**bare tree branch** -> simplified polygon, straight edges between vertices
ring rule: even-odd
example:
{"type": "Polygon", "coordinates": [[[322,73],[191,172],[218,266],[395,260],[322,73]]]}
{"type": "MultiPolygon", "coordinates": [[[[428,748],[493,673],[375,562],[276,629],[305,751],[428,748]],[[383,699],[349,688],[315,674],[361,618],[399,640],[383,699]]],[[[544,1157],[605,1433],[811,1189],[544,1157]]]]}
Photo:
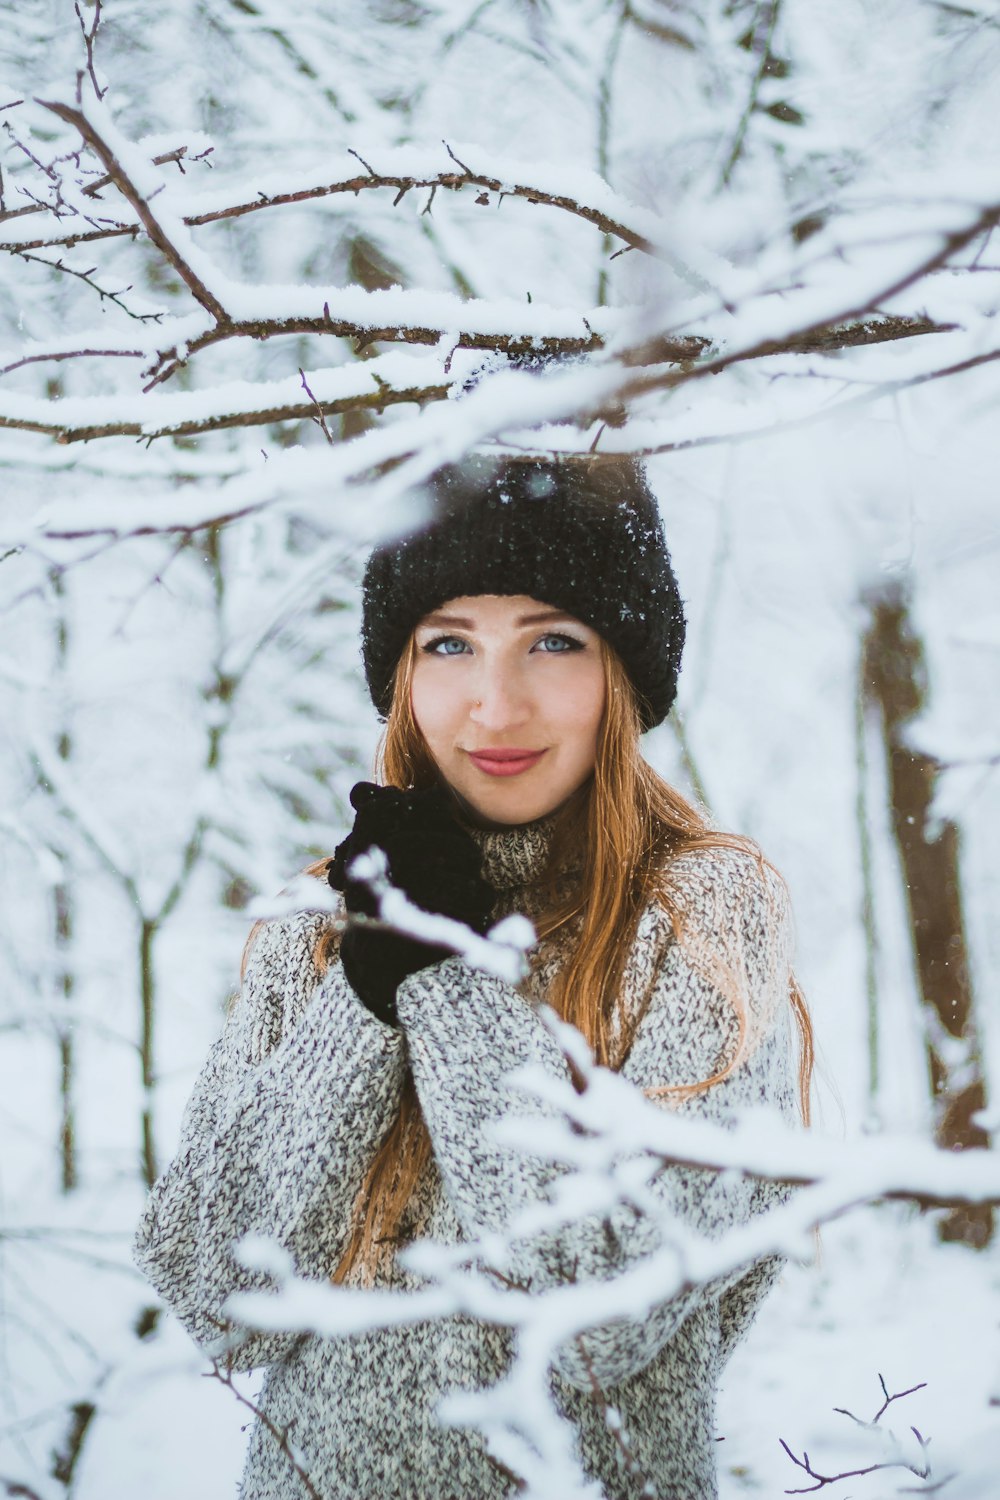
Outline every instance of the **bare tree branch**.
{"type": "Polygon", "coordinates": [[[276,422],[307,419],[315,420],[319,412],[324,417],[354,410],[382,411],[387,406],[408,403],[421,404],[446,399],[451,383],[395,388],[382,381],[374,391],[359,391],[339,399],[318,401],[315,397],[256,407],[250,410],[209,413],[203,416],[178,418],[157,423],[151,407],[151,421],[109,417],[108,421],[76,425],[54,419],[61,403],[52,403],[53,421],[0,413],[0,427],[43,433],[53,437],[61,444],[90,441],[111,436],[132,436],[149,441],[168,436],[184,436],[237,427],[263,426],[276,422]]]}
{"type": "Polygon", "coordinates": [[[123,287],[120,291],[112,292],[102,287],[95,277],[98,268],[94,266],[85,271],[72,267],[61,259],[54,262],[45,257],[22,251],[16,251],[20,258],[28,262],[42,265],[57,272],[75,277],[97,292],[101,301],[107,300],[122,310],[131,319],[141,322],[159,322],[166,315],[162,312],[148,313],[138,313],[129,308],[124,299],[124,294],[132,289],[131,285],[123,287]]]}
{"type": "MultiPolygon", "coordinates": [[[[176,164],[183,171],[183,162],[187,160],[193,162],[205,160],[215,148],[211,147],[191,155],[189,146],[183,145],[155,156],[150,159],[154,165],[176,164]]],[[[0,244],[0,248],[12,250],[43,248],[48,245],[71,245],[78,242],[82,236],[68,235],[32,242],[26,240],[0,244]]],[[[0,224],[27,216],[52,211],[52,205],[41,201],[35,201],[18,208],[0,211],[0,224]]],[[[113,238],[124,234],[135,237],[140,227],[138,223],[109,226],[106,230],[100,229],[81,238],[113,238]]],[[[114,184],[111,175],[105,174],[83,185],[80,190],[84,196],[97,197],[104,188],[114,184]]]]}
{"type": "Polygon", "coordinates": [[[86,49],[87,63],[87,69],[96,95],[99,100],[104,98],[107,88],[102,89],[98,82],[95,69],[94,50],[97,35],[102,19],[101,0],[94,0],[94,11],[92,25],[88,31],[78,0],[74,0],[74,9],[81,28],[86,49]]]}
{"type": "Polygon", "coordinates": [[[73,350],[62,350],[56,349],[23,356],[0,368],[0,377],[24,367],[37,363],[62,362],[76,358],[143,358],[147,351],[109,348],[81,348],[73,350]]]}
{"type": "Polygon", "coordinates": [[[311,1500],[323,1500],[299,1460],[289,1438],[291,1423],[283,1429],[279,1428],[264,1411],[236,1388],[230,1368],[223,1370],[217,1361],[212,1360],[212,1371],[203,1378],[215,1378],[233,1393],[239,1403],[252,1412],[278,1444],[311,1500]]]}
{"type": "MultiPolygon", "coordinates": [[[[556,208],[587,222],[630,247],[658,257],[662,253],[653,240],[615,216],[567,195],[540,188],[529,181],[507,183],[494,175],[468,169],[422,174],[379,173],[370,168],[363,174],[283,192],[266,193],[219,207],[182,216],[188,228],[239,217],[263,210],[343,194],[357,196],[360,192],[378,189],[394,189],[394,207],[412,190],[442,190],[458,192],[466,187],[556,208]]],[[[138,225],[118,223],[80,233],[61,233],[34,241],[0,242],[0,249],[9,249],[20,243],[25,248],[42,248],[47,245],[65,245],[137,234],[138,225]]],[[[42,203],[0,214],[0,223],[46,208],[42,203]]],[[[92,194],[111,183],[120,186],[110,166],[107,174],[86,189],[92,194]]],[[[153,159],[159,164],[179,158],[173,152],[153,159]]]]}
{"type": "MultiPolygon", "coordinates": [[[[812,1485],[785,1490],[785,1494],[804,1494],[811,1493],[851,1477],[859,1477],[892,1468],[904,1468],[922,1480],[930,1477],[931,1467],[926,1455],[930,1440],[923,1437],[916,1427],[910,1427],[925,1461],[919,1466],[902,1456],[882,1460],[858,1469],[841,1471],[835,1474],[823,1474],[815,1468],[805,1450],[799,1458],[784,1439],[779,1439],[780,1445],[793,1463],[815,1481],[812,1485]]],[[[874,1432],[881,1419],[892,1403],[925,1388],[928,1383],[922,1382],[907,1389],[890,1395],[883,1376],[878,1376],[885,1400],[873,1418],[867,1421],[842,1408],[833,1408],[836,1413],[849,1417],[857,1426],[874,1432]]]]}
{"type": "MultiPolygon", "coordinates": [[[[995,203],[984,208],[972,223],[964,229],[943,234],[941,248],[898,277],[872,297],[844,311],[835,321],[817,320],[807,324],[791,336],[796,348],[804,352],[831,328],[861,324],[871,320],[881,306],[943,267],[958,253],[1000,222],[1000,204],[995,203]]],[[[653,390],[671,388],[684,382],[716,374],[734,364],[787,351],[789,340],[760,339],[745,349],[737,348],[701,363],[684,372],[663,372],[637,377],[616,393],[619,400],[623,402],[653,390]]],[[[986,361],[982,356],[964,363],[964,369],[986,361]]]]}
{"type": "Polygon", "coordinates": [[[78,130],[85,142],[101,160],[114,184],[131,205],[151,241],[177,272],[198,302],[220,323],[227,323],[229,319],[225,309],[163,229],[149,204],[111,148],[81,108],[76,108],[57,101],[38,100],[41,105],[78,130]]]}

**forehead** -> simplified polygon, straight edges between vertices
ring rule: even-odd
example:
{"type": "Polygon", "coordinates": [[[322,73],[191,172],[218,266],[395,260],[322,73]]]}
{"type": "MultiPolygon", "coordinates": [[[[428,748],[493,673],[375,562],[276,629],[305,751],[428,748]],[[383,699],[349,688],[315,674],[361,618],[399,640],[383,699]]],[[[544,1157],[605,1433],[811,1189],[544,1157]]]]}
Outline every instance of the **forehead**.
{"type": "Polygon", "coordinates": [[[472,630],[483,628],[526,628],[531,625],[554,622],[571,622],[582,625],[573,615],[526,595],[482,595],[458,596],[447,601],[423,617],[417,628],[427,628],[445,625],[472,630]]]}

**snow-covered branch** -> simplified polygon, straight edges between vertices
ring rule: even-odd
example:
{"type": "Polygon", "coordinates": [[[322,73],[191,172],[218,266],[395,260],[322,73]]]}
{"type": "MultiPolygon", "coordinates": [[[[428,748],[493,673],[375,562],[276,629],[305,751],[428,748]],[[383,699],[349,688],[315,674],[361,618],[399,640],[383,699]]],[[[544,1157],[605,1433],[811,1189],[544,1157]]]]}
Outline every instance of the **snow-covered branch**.
{"type": "MultiPolygon", "coordinates": [[[[498,206],[504,198],[521,199],[531,204],[551,206],[581,219],[633,249],[657,256],[669,240],[669,226],[652,213],[618,196],[597,174],[577,169],[572,176],[572,189],[568,192],[566,173],[525,162],[504,159],[491,152],[486,168],[468,166],[465,159],[482,153],[477,146],[443,143],[452,163],[444,170],[430,160],[445,153],[417,147],[380,148],[377,154],[369,152],[377,167],[352,148],[350,152],[364,168],[331,181],[318,171],[259,179],[254,195],[246,197],[220,186],[207,193],[189,194],[181,214],[185,225],[193,227],[314,200],[381,189],[393,191],[395,208],[412,191],[460,193],[465,187],[479,189],[479,206],[498,206]]],[[[0,214],[0,249],[30,249],[71,245],[137,234],[144,223],[133,203],[133,216],[120,213],[112,224],[39,235],[28,226],[7,227],[13,222],[43,210],[44,205],[36,204],[0,214]]],[[[157,165],[200,159],[204,153],[191,153],[181,147],[153,158],[157,165]]],[[[110,172],[85,189],[92,197],[117,179],[110,172]]],[[[692,283],[704,288],[704,281],[690,272],[692,283]]]]}
{"type": "Polygon", "coordinates": [[[873,1136],[840,1142],[790,1129],[768,1112],[746,1118],[745,1127],[734,1132],[707,1121],[670,1112],[642,1097],[621,1074],[594,1066],[578,1035],[550,1012],[547,1021],[583,1075],[587,1087],[581,1090],[531,1068],[511,1078],[523,1092],[558,1111],[559,1119],[542,1123],[513,1116],[500,1127],[503,1140],[527,1153],[543,1144],[549,1159],[570,1170],[608,1169],[617,1156],[636,1151],[647,1153],[662,1163],[744,1175],[813,1188],[838,1182],[843,1198],[837,1212],[865,1201],[907,1200],[928,1208],[969,1203],[1000,1203],[1000,1161],[990,1152],[947,1153],[912,1137],[873,1136]]]}
{"type": "Polygon", "coordinates": [[[537,941],[533,925],[524,917],[515,913],[498,923],[483,938],[466,924],[445,915],[424,910],[412,902],[402,890],[394,886],[389,879],[387,857],[381,849],[374,847],[353,860],[348,872],[352,878],[364,882],[378,899],[379,925],[407,935],[433,946],[444,946],[461,955],[469,966],[493,974],[511,984],[516,984],[527,972],[526,953],[537,941]]]}
{"type": "MultiPolygon", "coordinates": [[[[954,291],[941,302],[945,315],[899,307],[899,299],[954,263],[997,223],[1000,206],[975,202],[974,183],[967,192],[968,212],[929,200],[895,239],[878,213],[861,216],[846,236],[842,228],[822,231],[793,256],[763,256],[753,276],[710,257],[713,283],[684,263],[673,267],[685,288],[681,321],[653,320],[637,308],[566,308],[416,289],[247,284],[234,281],[194,243],[190,227],[314,197],[391,185],[399,197],[412,187],[471,186],[577,210],[609,234],[624,232],[623,205],[595,175],[572,173],[562,194],[553,169],[538,168],[529,182],[519,163],[497,159],[491,173],[468,163],[479,148],[446,146],[457,172],[427,172],[426,155],[409,146],[364,157],[365,174],[322,184],[265,182],[254,199],[226,207],[214,193],[199,209],[166,183],[141,147],[124,138],[101,100],[74,105],[50,100],[43,107],[76,131],[105,169],[98,181],[122,193],[133,219],[111,224],[124,232],[143,233],[190,291],[200,310],[180,317],[123,304],[120,283],[60,260],[52,268],[75,276],[149,326],[118,344],[95,332],[29,342],[8,352],[1,374],[50,361],[146,359],[144,394],[167,380],[201,353],[221,344],[309,335],[351,340],[357,352],[389,342],[433,348],[433,370],[410,369],[402,383],[347,370],[309,372],[307,396],[302,382],[231,383],[167,403],[123,396],[51,399],[10,395],[0,406],[0,426],[48,434],[63,443],[113,437],[189,436],[223,429],[335,416],[416,401],[422,406],[452,394],[451,361],[459,350],[486,352],[518,360],[582,354],[616,371],[601,404],[569,404],[558,419],[586,429],[595,423],[618,431],[604,452],[664,453],[686,444],[664,425],[672,393],[739,367],[852,351],[961,330],[954,291]]],[[[85,178],[57,189],[60,219],[88,219],[96,184],[85,178]]],[[[666,243],[664,223],[637,210],[629,244],[651,254],[666,243]]],[[[959,361],[939,360],[933,379],[986,362],[994,355],[978,348],[959,361]]],[[[34,242],[23,215],[15,218],[4,246],[23,255],[34,242]]],[[[568,451],[601,450],[602,431],[569,438],[568,451]]],[[[486,437],[510,437],[515,450],[525,435],[498,421],[486,437]]],[[[538,435],[542,448],[568,447],[565,435],[538,435]]],[[[179,148],[161,157],[179,161],[179,148]]]]}
{"type": "Polygon", "coordinates": [[[217,322],[226,322],[227,314],[205,273],[203,258],[188,245],[186,228],[173,216],[167,217],[150,207],[152,199],[163,191],[164,181],[150,161],[118,131],[100,100],[91,100],[76,107],[57,100],[40,101],[56,116],[79,131],[84,142],[99,157],[112,181],[133,209],[149,239],[183,280],[195,298],[217,322]]]}
{"type": "Polygon", "coordinates": [[[945,1154],[911,1139],[841,1143],[803,1138],[763,1112],[741,1114],[736,1130],[655,1107],[620,1075],[595,1066],[580,1035],[548,1013],[542,1012],[572,1064],[573,1080],[558,1080],[536,1067],[513,1075],[509,1083],[546,1110],[510,1114],[493,1128],[505,1145],[557,1168],[548,1197],[518,1211],[504,1228],[452,1246],[422,1240],[402,1252],[406,1267],[422,1281],[415,1290],[365,1292],[297,1278],[290,1258],[264,1238],[247,1239],[235,1252],[249,1265],[272,1272],[279,1290],[231,1295],[223,1314],[253,1328],[343,1336],[377,1327],[406,1325],[457,1313],[511,1329],[516,1356],[502,1381],[486,1390],[453,1395],[442,1405],[441,1420],[478,1427],[496,1458],[522,1477],[528,1494],[566,1493],[567,1476],[577,1473],[566,1426],[554,1404],[548,1373],[557,1353],[599,1323],[643,1319],[656,1307],[706,1286],[728,1286],[749,1266],[772,1253],[802,1255],[811,1229],[852,1207],[884,1197],[912,1197],[927,1202],[1000,1200],[1000,1166],[985,1153],[945,1154]],[[534,1292],[503,1274],[514,1246],[554,1234],[583,1217],[606,1221],[622,1205],[649,1218],[660,1233],[660,1246],[600,1283],[600,1297],[591,1283],[570,1278],[534,1292]],[[763,1176],[799,1185],[789,1201],[711,1240],[697,1236],[651,1188],[666,1165],[763,1176]]]}
{"type": "Polygon", "coordinates": [[[61,443],[85,442],[121,434],[149,440],[287,420],[300,420],[358,410],[380,411],[403,402],[420,405],[446,397],[453,383],[444,375],[440,360],[434,359],[417,364],[389,354],[376,361],[307,373],[310,394],[304,391],[301,375],[274,382],[233,381],[199,392],[123,397],[69,397],[57,403],[34,397],[9,394],[0,397],[0,427],[47,433],[61,443]]]}

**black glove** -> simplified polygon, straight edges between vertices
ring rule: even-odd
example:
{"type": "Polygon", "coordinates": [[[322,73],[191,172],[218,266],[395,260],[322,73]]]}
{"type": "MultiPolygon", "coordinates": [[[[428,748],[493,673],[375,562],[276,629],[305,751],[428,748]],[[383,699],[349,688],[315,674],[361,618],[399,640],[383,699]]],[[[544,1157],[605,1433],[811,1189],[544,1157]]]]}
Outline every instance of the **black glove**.
{"type": "MultiPolygon", "coordinates": [[[[352,860],[376,845],[387,855],[390,881],[420,908],[460,920],[482,936],[489,929],[496,892],[481,874],[481,854],[474,840],[454,819],[446,791],[439,784],[429,789],[405,791],[362,781],[353,787],[349,799],[357,814],[352,832],[338,847],[328,865],[328,881],[333,888],[344,893],[348,913],[378,916],[378,901],[367,885],[346,875],[352,860]]],[[[345,931],[340,951],[346,977],[367,1008],[382,1020],[396,1025],[395,990],[405,977],[453,953],[453,948],[430,944],[404,934],[354,925],[345,931]]]]}

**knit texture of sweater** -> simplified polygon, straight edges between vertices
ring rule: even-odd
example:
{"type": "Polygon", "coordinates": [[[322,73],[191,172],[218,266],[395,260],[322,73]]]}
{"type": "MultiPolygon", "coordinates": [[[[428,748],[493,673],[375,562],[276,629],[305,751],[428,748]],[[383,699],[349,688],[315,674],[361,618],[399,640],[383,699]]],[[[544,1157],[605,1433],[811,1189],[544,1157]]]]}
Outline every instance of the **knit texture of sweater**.
{"type": "MultiPolygon", "coordinates": [[[[545,1110],[506,1086],[506,1074],[529,1062],[564,1080],[567,1060],[536,1011],[567,953],[556,933],[534,949],[530,974],[517,988],[452,956],[408,977],[398,990],[399,1027],[383,1024],[360,1003],[336,958],[319,974],[316,945],[333,920],[328,913],[305,911],[263,925],[251,948],[243,985],[185,1107],[178,1153],[149,1193],[133,1249],[136,1262],[207,1355],[220,1356],[226,1344],[221,1306],[230,1292],[273,1288],[269,1272],[245,1269],[231,1254],[233,1243],[252,1231],[278,1241],[306,1279],[327,1282],[342,1258],[362,1178],[399,1108],[406,1069],[411,1069],[434,1149],[406,1215],[405,1235],[451,1245],[501,1229],[524,1207],[543,1200],[558,1169],[495,1140],[489,1124],[506,1114],[545,1110]]],[[[593,1282],[594,1327],[556,1350],[550,1379],[556,1404],[575,1430],[579,1462],[608,1500],[709,1500],[716,1495],[715,1395],[721,1370],[781,1269],[778,1256],[663,1301],[642,1317],[601,1322],[601,1284],[665,1244],[663,1219],[625,1206],[517,1244],[505,1273],[537,1292],[569,1280],[593,1282]]],[[[277,1432],[288,1432],[299,1462],[321,1500],[507,1500],[517,1489],[478,1431],[443,1423],[436,1410],[446,1394],[494,1387],[511,1366],[511,1331],[460,1315],[340,1336],[249,1331],[230,1361],[235,1370],[268,1365],[258,1405],[277,1432]]],[[[666,1107],[721,1123],[749,1106],[769,1105],[796,1119],[796,1070],[788,994],[794,927],[784,883],[747,853],[724,849],[677,855],[666,872],[689,932],[741,980],[751,1042],[728,1078],[666,1107]]],[[[652,901],[642,913],[621,988],[623,1008],[646,1006],[621,1073],[641,1089],[704,1081],[737,1055],[740,1028],[732,1005],[678,940],[663,905],[652,901]]],[[[776,1184],[676,1165],[659,1172],[651,1188],[667,1216],[711,1240],[781,1202],[788,1190],[776,1184]]],[[[498,891],[497,915],[533,910],[532,883],[546,860],[552,823],[546,819],[507,831],[476,831],[485,874],[498,891]]],[[[248,1447],[240,1500],[307,1500],[309,1493],[268,1424],[256,1419],[248,1447]]],[[[406,1291],[424,1284],[392,1258],[378,1274],[378,1284],[406,1291]]]]}

